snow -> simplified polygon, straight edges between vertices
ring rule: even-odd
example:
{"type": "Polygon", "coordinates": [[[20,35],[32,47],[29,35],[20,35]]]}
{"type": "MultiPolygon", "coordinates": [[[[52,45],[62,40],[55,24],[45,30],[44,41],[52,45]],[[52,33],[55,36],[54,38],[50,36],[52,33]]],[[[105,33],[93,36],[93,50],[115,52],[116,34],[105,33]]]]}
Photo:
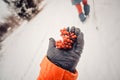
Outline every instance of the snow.
{"type": "Polygon", "coordinates": [[[0,19],[2,19],[4,21],[3,17],[4,18],[7,16],[5,15],[10,15],[9,9],[8,8],[6,4],[1,0],[0,1],[0,19]]]}
{"type": "MultiPolygon", "coordinates": [[[[0,80],[36,80],[37,77],[39,73],[40,68],[39,65],[41,61],[46,54],[50,37],[57,39],[59,38],[59,29],[64,28],[62,27],[74,26],[79,27],[84,34],[85,43],[84,50],[77,67],[78,73],[79,73],[78,80],[119,80],[120,78],[120,69],[119,71],[120,63],[119,59],[120,53],[120,35],[119,37],[120,31],[119,32],[120,28],[119,29],[120,23],[120,18],[119,13],[120,15],[119,5],[120,1],[118,0],[112,1],[114,0],[90,0],[87,2],[91,5],[91,10],[90,15],[85,23],[81,23],[78,17],[76,8],[72,5],[70,0],[46,0],[47,5],[46,6],[41,13],[38,14],[34,19],[29,22],[25,22],[15,31],[5,40],[2,43],[2,49],[0,52],[0,80]]],[[[0,2],[0,4],[4,4],[2,3],[0,2]]],[[[2,9],[4,8],[0,8],[0,10],[2,9]]]]}

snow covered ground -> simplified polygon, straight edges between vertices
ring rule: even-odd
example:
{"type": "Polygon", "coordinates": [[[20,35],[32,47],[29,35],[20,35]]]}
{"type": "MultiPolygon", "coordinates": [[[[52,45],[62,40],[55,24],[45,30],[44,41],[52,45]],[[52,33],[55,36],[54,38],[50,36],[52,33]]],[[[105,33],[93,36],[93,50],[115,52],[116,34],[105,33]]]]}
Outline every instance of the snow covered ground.
{"type": "MultiPolygon", "coordinates": [[[[78,17],[76,8],[72,5],[70,0],[46,0],[47,5],[46,6],[42,12],[37,15],[34,19],[27,23],[27,22],[24,23],[5,40],[2,43],[2,49],[0,52],[0,80],[36,80],[37,77],[39,73],[40,68],[39,65],[42,59],[46,54],[48,46],[48,42],[50,37],[57,39],[59,38],[59,29],[64,28],[62,27],[74,26],[79,27],[84,34],[85,41],[85,45],[84,50],[79,63],[77,67],[79,74],[78,80],[120,80],[120,63],[119,59],[120,53],[120,27],[119,29],[120,23],[120,18],[119,14],[120,14],[119,6],[120,0],[90,0],[87,2],[91,5],[91,10],[90,15],[87,20],[84,24],[81,23],[78,17]]],[[[0,5],[2,4],[4,3],[0,3],[0,5]]],[[[0,12],[1,16],[4,12],[1,14],[0,12]]]]}

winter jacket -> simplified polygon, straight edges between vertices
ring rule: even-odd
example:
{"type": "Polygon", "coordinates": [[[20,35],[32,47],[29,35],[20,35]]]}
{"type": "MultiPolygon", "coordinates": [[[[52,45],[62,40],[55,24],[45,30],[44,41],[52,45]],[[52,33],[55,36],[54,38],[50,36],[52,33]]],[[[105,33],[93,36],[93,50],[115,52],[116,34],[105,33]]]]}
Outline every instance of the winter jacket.
{"type": "Polygon", "coordinates": [[[81,1],[82,3],[82,0],[72,0],[72,4],[75,5],[76,4],[80,4],[81,1]]]}
{"type": "Polygon", "coordinates": [[[37,80],[76,80],[78,75],[78,72],[77,71],[74,73],[71,72],[62,68],[57,66],[50,61],[49,60],[46,56],[42,61],[40,65],[41,69],[38,77],[37,80]]]}

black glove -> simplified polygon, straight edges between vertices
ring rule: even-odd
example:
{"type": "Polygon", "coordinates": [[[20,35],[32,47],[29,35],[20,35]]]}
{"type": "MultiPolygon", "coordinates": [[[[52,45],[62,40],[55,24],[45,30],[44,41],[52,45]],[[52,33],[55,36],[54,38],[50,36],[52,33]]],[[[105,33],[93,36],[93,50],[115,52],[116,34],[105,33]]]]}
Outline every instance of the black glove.
{"type": "Polygon", "coordinates": [[[83,35],[83,33],[81,32],[79,28],[72,27],[71,29],[67,28],[67,30],[68,30],[75,33],[77,35],[77,39],[73,46],[73,48],[68,50],[61,49],[57,49],[55,45],[55,40],[52,38],[49,39],[49,47],[47,52],[47,56],[49,60],[58,66],[62,68],[70,71],[74,73],[75,71],[75,69],[76,67],[82,52],[84,44],[83,35]]]}

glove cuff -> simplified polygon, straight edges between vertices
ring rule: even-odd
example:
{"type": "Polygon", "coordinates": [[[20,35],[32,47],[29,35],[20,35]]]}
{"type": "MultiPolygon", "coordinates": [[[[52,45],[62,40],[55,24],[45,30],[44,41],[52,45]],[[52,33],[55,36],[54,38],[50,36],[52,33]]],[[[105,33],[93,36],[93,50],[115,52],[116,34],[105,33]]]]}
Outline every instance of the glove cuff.
{"type": "Polygon", "coordinates": [[[75,66],[76,68],[77,62],[76,65],[74,61],[73,63],[75,64],[70,64],[73,62],[64,63],[64,61],[60,61],[53,59],[48,56],[46,57],[54,64],[60,67],[73,73],[77,72],[76,71],[75,66]],[[68,65],[68,63],[69,63],[69,64],[68,65]],[[73,67],[73,65],[74,65],[74,66],[73,67]]]}

